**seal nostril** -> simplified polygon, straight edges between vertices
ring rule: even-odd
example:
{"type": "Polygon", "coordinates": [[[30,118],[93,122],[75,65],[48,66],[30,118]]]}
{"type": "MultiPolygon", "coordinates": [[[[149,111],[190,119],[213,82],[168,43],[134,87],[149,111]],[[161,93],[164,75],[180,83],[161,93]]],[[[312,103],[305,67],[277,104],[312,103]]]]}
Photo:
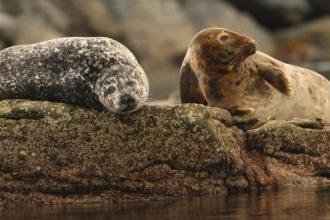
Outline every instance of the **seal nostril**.
{"type": "Polygon", "coordinates": [[[136,99],[129,95],[123,95],[125,96],[121,96],[120,101],[120,102],[122,105],[126,105],[127,107],[131,107],[136,105],[136,99]]]}

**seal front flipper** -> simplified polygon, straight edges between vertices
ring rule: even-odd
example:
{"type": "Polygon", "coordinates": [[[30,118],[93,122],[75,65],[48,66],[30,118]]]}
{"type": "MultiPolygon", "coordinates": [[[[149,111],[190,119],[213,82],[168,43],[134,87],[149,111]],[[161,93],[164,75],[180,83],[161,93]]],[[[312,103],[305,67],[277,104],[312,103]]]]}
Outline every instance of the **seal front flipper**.
{"type": "Polygon", "coordinates": [[[196,103],[200,104],[209,105],[208,104],[204,96],[201,91],[200,87],[199,86],[198,80],[194,71],[193,71],[189,62],[184,62],[184,63],[181,68],[180,75],[180,88],[181,102],[184,103],[196,103]]]}
{"type": "Polygon", "coordinates": [[[253,114],[254,112],[254,108],[248,108],[250,107],[243,108],[245,107],[236,107],[238,108],[234,108],[228,111],[234,116],[249,116],[253,114]]]}
{"type": "Polygon", "coordinates": [[[259,76],[261,77],[276,89],[285,95],[290,96],[292,93],[292,84],[291,80],[285,72],[284,71],[282,66],[282,68],[273,62],[269,61],[271,62],[262,63],[258,63],[257,67],[259,76]]]}

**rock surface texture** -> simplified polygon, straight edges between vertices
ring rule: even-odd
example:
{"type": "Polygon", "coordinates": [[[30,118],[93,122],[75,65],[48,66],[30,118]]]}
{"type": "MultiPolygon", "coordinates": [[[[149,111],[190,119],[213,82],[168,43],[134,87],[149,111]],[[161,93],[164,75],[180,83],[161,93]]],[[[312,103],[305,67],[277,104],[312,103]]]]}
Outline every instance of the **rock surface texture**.
{"type": "Polygon", "coordinates": [[[232,190],[249,190],[267,187],[272,188],[293,185],[314,185],[330,183],[330,169],[328,145],[330,138],[329,127],[324,126],[320,120],[262,121],[254,119],[244,121],[232,118],[226,110],[194,104],[171,106],[147,106],[134,113],[127,115],[116,115],[109,112],[105,113],[58,103],[16,100],[0,102],[0,204],[10,201],[21,202],[42,202],[51,203],[133,199],[162,199],[182,195],[208,193],[226,193],[232,190]]]}

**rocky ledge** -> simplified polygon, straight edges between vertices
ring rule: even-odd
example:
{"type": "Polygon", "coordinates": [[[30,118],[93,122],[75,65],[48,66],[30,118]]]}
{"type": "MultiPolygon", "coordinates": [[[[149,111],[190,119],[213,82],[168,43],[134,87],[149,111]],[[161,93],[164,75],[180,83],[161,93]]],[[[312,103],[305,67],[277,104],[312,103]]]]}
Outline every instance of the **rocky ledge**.
{"type": "Polygon", "coordinates": [[[16,100],[0,102],[0,204],[11,202],[38,202],[51,203],[135,199],[161,199],[190,194],[215,193],[227,193],[232,190],[248,190],[291,186],[329,184],[330,180],[330,153],[328,145],[330,141],[330,131],[328,126],[322,124],[320,120],[304,120],[282,121],[275,120],[263,121],[255,119],[245,120],[236,120],[225,110],[194,104],[171,106],[147,106],[136,112],[128,115],[119,115],[108,112],[101,112],[58,103],[16,100]]]}

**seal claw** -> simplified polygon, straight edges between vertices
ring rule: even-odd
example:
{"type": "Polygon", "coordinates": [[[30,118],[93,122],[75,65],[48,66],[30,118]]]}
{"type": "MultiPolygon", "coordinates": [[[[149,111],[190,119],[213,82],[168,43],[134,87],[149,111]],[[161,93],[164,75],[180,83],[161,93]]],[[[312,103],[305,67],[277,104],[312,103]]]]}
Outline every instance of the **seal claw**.
{"type": "Polygon", "coordinates": [[[229,111],[233,116],[251,116],[254,112],[254,108],[245,108],[241,107],[243,108],[235,108],[229,111]]]}

